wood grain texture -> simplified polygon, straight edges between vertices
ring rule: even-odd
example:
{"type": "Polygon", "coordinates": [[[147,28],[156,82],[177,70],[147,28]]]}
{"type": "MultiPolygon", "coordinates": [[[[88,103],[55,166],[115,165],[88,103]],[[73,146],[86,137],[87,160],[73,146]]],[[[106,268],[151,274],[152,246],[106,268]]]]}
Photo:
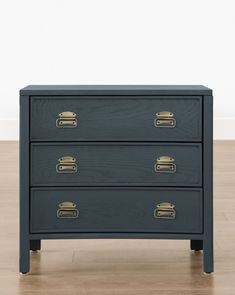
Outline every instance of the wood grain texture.
{"type": "Polygon", "coordinates": [[[31,185],[34,186],[66,186],[82,186],[86,185],[90,186],[116,186],[114,185],[141,186],[201,186],[202,157],[200,144],[170,144],[118,143],[112,144],[107,143],[103,144],[97,143],[66,143],[42,144],[36,143],[31,145],[31,185]],[[57,173],[55,168],[59,158],[64,156],[71,156],[77,158],[78,173],[57,173]],[[169,156],[175,158],[176,169],[176,173],[163,173],[154,171],[154,166],[159,156],[169,156]]]}
{"type": "Polygon", "coordinates": [[[204,205],[204,228],[205,238],[203,241],[203,250],[204,270],[207,274],[213,272],[214,268],[214,253],[213,249],[214,245],[213,240],[213,96],[208,96],[204,98],[203,117],[203,122],[204,120],[203,129],[203,183],[204,205]]]}
{"type": "Polygon", "coordinates": [[[168,97],[162,96],[149,98],[141,96],[135,96],[130,99],[126,96],[109,96],[105,98],[95,97],[75,97],[62,96],[58,97],[33,97],[31,100],[31,139],[34,141],[177,141],[201,141],[201,126],[202,98],[199,96],[190,97],[184,96],[179,97],[177,96],[168,97]],[[77,114],[78,124],[77,128],[56,128],[56,121],[58,114],[65,111],[70,111],[77,114]],[[155,114],[162,111],[168,111],[174,114],[176,121],[176,128],[158,128],[154,126],[155,114]]]}
{"type": "Polygon", "coordinates": [[[174,233],[202,233],[202,190],[198,189],[185,190],[179,189],[139,189],[128,190],[125,188],[120,189],[112,188],[108,189],[98,188],[96,190],[88,188],[78,189],[74,188],[70,190],[63,188],[45,189],[31,189],[31,233],[64,232],[98,232],[102,233],[109,232],[126,232],[133,233],[137,232],[174,233]],[[154,212],[156,205],[164,202],[169,202],[175,205],[176,219],[164,219],[154,218],[154,212]],[[79,213],[78,218],[57,218],[58,204],[63,202],[74,202],[79,213]]]}
{"type": "Polygon", "coordinates": [[[0,294],[9,295],[23,295],[86,294],[124,294],[133,295],[145,294],[186,295],[190,294],[197,295],[235,295],[235,200],[234,196],[235,186],[235,141],[214,143],[214,157],[215,195],[214,204],[215,212],[214,217],[215,227],[215,272],[211,275],[205,275],[201,272],[202,262],[202,252],[196,253],[189,251],[189,241],[141,240],[85,240],[43,241],[41,252],[31,252],[31,274],[24,276],[18,273],[18,173],[18,144],[14,142],[1,142],[0,149],[4,170],[0,170],[0,205],[1,209],[0,224],[1,235],[0,248],[0,294]]]}
{"type": "Polygon", "coordinates": [[[29,174],[30,164],[30,159],[29,128],[30,119],[29,116],[29,97],[21,96],[20,99],[20,133],[21,143],[19,152],[20,152],[20,205],[20,241],[19,246],[20,250],[19,257],[19,270],[23,273],[27,273],[29,270],[30,257],[29,256],[30,243],[29,238],[29,227],[28,222],[30,213],[29,212],[29,192],[30,178],[29,174]]]}
{"type": "Polygon", "coordinates": [[[20,90],[20,95],[105,95],[143,95],[147,96],[152,95],[212,95],[212,90],[202,85],[30,85],[20,90]]]}

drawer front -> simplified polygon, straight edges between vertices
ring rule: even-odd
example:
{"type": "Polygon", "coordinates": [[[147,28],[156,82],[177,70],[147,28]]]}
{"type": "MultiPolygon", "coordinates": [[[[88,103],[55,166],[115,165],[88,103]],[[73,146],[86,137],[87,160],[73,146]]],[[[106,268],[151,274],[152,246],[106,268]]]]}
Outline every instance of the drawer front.
{"type": "Polygon", "coordinates": [[[130,98],[126,97],[94,97],[90,96],[84,97],[66,97],[33,97],[31,100],[31,140],[34,141],[185,141],[201,141],[201,97],[196,96],[188,97],[156,97],[148,98],[139,96],[130,98]]]}
{"type": "Polygon", "coordinates": [[[202,171],[201,164],[202,160],[200,144],[153,144],[109,143],[82,143],[76,144],[68,143],[64,144],[60,143],[51,144],[41,143],[35,143],[31,145],[31,186],[97,186],[102,185],[113,186],[117,185],[132,186],[151,185],[156,186],[201,186],[201,177],[202,171]]]}
{"type": "Polygon", "coordinates": [[[198,233],[202,233],[202,194],[200,189],[153,189],[149,188],[143,189],[131,189],[123,188],[111,189],[97,188],[93,189],[89,188],[78,189],[70,188],[53,189],[39,188],[35,188],[31,190],[31,233],[51,232],[131,232],[198,233]]]}

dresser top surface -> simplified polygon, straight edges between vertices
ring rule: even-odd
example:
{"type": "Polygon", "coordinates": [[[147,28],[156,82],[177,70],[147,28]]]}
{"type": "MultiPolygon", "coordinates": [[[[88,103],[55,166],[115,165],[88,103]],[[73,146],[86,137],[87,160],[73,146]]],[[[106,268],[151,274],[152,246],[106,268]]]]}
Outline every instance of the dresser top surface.
{"type": "Polygon", "coordinates": [[[20,95],[212,95],[212,91],[211,89],[201,85],[30,85],[20,90],[20,95]]]}

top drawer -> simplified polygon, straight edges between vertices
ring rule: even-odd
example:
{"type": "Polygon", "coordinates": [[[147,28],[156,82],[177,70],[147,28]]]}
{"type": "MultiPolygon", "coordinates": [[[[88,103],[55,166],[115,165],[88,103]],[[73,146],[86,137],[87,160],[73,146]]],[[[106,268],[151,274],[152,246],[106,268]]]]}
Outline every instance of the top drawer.
{"type": "Polygon", "coordinates": [[[200,96],[130,96],[67,96],[36,97],[31,97],[31,140],[34,141],[201,141],[201,115],[202,109],[200,96]]]}

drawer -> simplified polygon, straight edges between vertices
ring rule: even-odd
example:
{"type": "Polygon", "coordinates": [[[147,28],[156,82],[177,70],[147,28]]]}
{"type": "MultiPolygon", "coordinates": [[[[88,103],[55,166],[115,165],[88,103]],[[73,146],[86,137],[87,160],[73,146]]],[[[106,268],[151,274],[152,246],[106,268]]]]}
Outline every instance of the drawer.
{"type": "Polygon", "coordinates": [[[31,220],[30,225],[32,233],[73,232],[131,232],[198,233],[202,233],[202,194],[201,189],[166,189],[146,188],[142,189],[134,188],[130,189],[126,188],[83,188],[79,189],[71,188],[63,188],[59,189],[49,188],[35,188],[31,190],[31,209],[30,216],[31,220]]]}
{"type": "Polygon", "coordinates": [[[31,97],[31,140],[34,141],[181,141],[185,142],[190,141],[201,141],[201,117],[202,109],[200,96],[149,96],[145,97],[141,96],[96,96],[69,96],[53,97],[31,97]]]}
{"type": "Polygon", "coordinates": [[[185,143],[170,144],[138,143],[64,143],[33,143],[31,146],[31,186],[114,186],[118,185],[129,186],[157,186],[201,186],[202,164],[201,144],[196,143],[187,144],[185,143]]]}

